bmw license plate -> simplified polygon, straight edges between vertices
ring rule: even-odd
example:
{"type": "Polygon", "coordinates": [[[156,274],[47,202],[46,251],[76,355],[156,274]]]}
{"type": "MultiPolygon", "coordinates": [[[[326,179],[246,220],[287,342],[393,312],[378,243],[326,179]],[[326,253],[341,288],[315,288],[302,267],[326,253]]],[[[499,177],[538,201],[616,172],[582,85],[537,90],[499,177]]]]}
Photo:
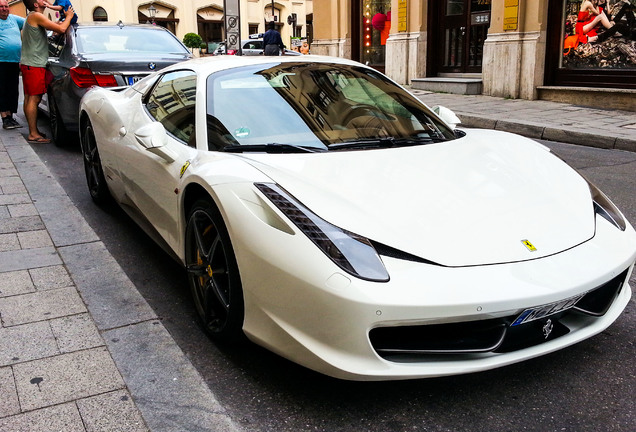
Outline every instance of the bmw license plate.
{"type": "Polygon", "coordinates": [[[564,311],[573,307],[586,293],[580,295],[556,302],[524,310],[515,320],[510,326],[515,326],[543,318],[564,311]]]}
{"type": "Polygon", "coordinates": [[[141,80],[144,76],[136,75],[134,76],[128,76],[127,79],[128,85],[132,85],[141,80]]]}

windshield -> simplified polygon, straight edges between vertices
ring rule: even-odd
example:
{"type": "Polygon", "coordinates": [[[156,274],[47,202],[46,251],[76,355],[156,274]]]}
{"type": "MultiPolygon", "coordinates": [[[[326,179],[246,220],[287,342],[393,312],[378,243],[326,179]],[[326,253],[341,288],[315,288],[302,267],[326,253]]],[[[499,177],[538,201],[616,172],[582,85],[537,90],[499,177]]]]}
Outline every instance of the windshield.
{"type": "Polygon", "coordinates": [[[113,53],[169,53],[182,54],[189,52],[170,32],[151,28],[137,27],[130,27],[106,26],[104,27],[89,27],[77,29],[77,43],[79,52],[86,54],[113,53]]]}
{"type": "Polygon", "coordinates": [[[313,151],[423,144],[453,139],[453,131],[435,117],[421,102],[377,72],[363,67],[321,63],[292,62],[286,63],[249,66],[209,75],[207,82],[207,117],[209,150],[235,151],[242,145],[257,151],[265,145],[282,145],[290,149],[305,148],[313,151]]]}

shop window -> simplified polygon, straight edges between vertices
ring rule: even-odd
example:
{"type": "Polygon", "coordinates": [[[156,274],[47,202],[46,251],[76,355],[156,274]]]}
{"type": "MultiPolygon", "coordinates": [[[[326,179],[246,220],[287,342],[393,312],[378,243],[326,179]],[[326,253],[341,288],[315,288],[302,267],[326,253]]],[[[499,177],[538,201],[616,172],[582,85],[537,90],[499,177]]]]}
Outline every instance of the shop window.
{"type": "Polygon", "coordinates": [[[546,62],[546,83],[550,85],[578,85],[600,87],[636,88],[636,22],[636,0],[602,0],[596,1],[562,0],[558,2],[550,2],[548,14],[549,18],[548,25],[549,38],[548,55],[546,62]]]}
{"type": "Polygon", "coordinates": [[[391,27],[391,0],[362,0],[362,12],[363,18],[362,29],[361,52],[361,62],[371,66],[383,68],[385,63],[386,47],[386,41],[389,35],[391,27]]]}

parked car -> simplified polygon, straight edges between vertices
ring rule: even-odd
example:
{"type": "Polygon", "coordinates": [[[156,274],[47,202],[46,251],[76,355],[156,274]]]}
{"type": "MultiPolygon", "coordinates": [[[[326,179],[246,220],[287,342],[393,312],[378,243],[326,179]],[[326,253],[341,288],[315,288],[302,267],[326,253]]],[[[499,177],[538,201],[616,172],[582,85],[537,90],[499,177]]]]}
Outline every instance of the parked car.
{"type": "Polygon", "coordinates": [[[95,87],[83,97],[80,109],[81,143],[89,192],[98,204],[113,198],[185,267],[197,312],[213,338],[232,341],[245,334],[251,340],[311,369],[339,378],[357,380],[406,379],[483,371],[547,354],[600,333],[617,319],[632,297],[628,282],[636,260],[636,233],[613,202],[541,143],[501,131],[453,128],[458,119],[449,110],[439,109],[439,115],[378,71],[352,61],[319,56],[286,57],[220,56],[179,63],[143,79],[121,93],[95,87]]]}
{"type": "MultiPolygon", "coordinates": [[[[262,39],[249,39],[241,41],[242,55],[249,56],[263,55],[264,48],[262,39]]],[[[228,52],[226,52],[226,42],[220,42],[216,49],[213,53],[213,55],[233,55],[237,54],[237,50],[231,50],[228,52]]],[[[303,55],[296,51],[295,51],[285,48],[284,55],[288,55],[292,56],[303,55]]]]}
{"type": "Polygon", "coordinates": [[[40,106],[43,110],[48,111],[54,142],[59,145],[64,143],[67,137],[67,132],[78,132],[79,101],[89,88],[95,86],[124,88],[136,82],[150,73],[172,64],[192,58],[192,54],[172,33],[158,26],[135,24],[112,24],[92,23],[73,26],[63,35],[52,34],[49,38],[49,60],[48,67],[54,78],[40,106]]]}

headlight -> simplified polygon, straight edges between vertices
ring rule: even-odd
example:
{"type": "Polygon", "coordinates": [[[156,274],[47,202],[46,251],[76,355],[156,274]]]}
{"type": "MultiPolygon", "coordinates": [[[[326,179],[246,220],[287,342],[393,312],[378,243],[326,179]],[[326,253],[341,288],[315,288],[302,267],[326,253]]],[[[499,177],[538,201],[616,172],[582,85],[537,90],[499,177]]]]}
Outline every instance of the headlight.
{"type": "Polygon", "coordinates": [[[625,220],[616,206],[612,203],[608,197],[589,181],[588,182],[592,197],[595,213],[601,216],[618,228],[623,231],[626,229],[626,224],[625,220]]]}
{"type": "Polygon", "coordinates": [[[380,282],[385,282],[389,280],[388,272],[376,251],[368,239],[339,228],[320,218],[278,185],[269,183],[255,183],[255,186],[321,250],[337,265],[348,273],[363,279],[380,282]]]}

